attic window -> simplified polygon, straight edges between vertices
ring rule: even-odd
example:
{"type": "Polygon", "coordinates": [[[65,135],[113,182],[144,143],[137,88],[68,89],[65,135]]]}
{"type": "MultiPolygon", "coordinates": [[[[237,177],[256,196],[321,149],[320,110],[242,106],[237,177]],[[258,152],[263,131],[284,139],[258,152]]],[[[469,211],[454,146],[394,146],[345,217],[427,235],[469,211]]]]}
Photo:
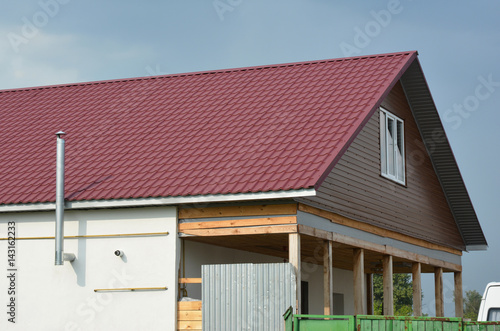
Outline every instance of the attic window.
{"type": "Polygon", "coordinates": [[[404,185],[405,183],[405,166],[404,143],[404,124],[403,120],[394,115],[382,108],[380,108],[380,135],[381,157],[381,175],[404,185]]]}

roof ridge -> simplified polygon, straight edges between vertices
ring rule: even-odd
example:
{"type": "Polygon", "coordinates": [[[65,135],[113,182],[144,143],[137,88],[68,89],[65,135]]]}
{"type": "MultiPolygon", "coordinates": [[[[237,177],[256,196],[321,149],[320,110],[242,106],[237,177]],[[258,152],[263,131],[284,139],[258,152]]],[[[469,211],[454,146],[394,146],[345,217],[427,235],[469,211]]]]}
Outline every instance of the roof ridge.
{"type": "Polygon", "coordinates": [[[50,85],[46,85],[8,89],[0,89],[0,93],[19,92],[37,90],[43,90],[55,88],[59,88],[77,86],[97,85],[104,84],[117,83],[148,80],[180,77],[193,76],[207,74],[225,73],[238,72],[250,70],[255,70],[304,65],[332,62],[342,62],[362,59],[386,57],[406,55],[413,53],[417,53],[417,51],[406,51],[404,52],[385,53],[370,55],[365,55],[349,57],[333,58],[308,61],[291,62],[283,63],[259,65],[246,67],[239,67],[222,69],[218,69],[171,74],[148,76],[136,77],[102,80],[73,83],[66,83],[50,85]]]}

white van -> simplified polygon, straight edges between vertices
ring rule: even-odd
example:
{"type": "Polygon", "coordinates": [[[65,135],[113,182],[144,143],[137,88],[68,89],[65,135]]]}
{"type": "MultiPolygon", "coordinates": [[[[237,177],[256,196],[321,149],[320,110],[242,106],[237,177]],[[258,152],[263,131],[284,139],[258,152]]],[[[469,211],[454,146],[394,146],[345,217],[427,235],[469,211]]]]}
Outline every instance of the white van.
{"type": "Polygon", "coordinates": [[[500,321],[500,282],[490,282],[486,287],[481,303],[478,314],[478,321],[500,321]]]}

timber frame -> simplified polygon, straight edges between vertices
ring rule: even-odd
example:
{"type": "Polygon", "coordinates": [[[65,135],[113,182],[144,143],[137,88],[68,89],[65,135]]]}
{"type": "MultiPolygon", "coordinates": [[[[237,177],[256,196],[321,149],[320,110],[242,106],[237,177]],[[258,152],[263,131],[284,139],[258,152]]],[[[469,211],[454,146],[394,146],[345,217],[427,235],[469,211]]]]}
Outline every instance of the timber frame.
{"type": "MultiPolygon", "coordinates": [[[[297,312],[300,313],[300,287],[301,261],[324,266],[324,311],[326,315],[333,311],[332,293],[333,285],[333,268],[352,270],[354,274],[354,298],[355,314],[368,314],[373,312],[373,290],[371,282],[373,273],[382,273],[384,281],[384,314],[393,314],[392,281],[392,273],[411,273],[413,278],[414,314],[419,317],[422,313],[421,294],[421,273],[434,273],[436,281],[436,316],[443,316],[443,311],[442,276],[444,272],[454,273],[457,302],[462,301],[461,280],[461,251],[350,219],[340,215],[291,200],[279,200],[272,202],[238,205],[208,205],[202,208],[189,206],[178,208],[178,224],[179,237],[184,240],[193,241],[283,258],[295,267],[297,275],[297,312]],[[324,230],[329,227],[336,229],[348,229],[357,235],[352,236],[334,231],[324,230]],[[376,238],[378,242],[369,238],[376,238]]],[[[200,282],[200,279],[179,279],[179,283],[200,282]]],[[[462,310],[457,309],[457,316],[462,310]]]]}

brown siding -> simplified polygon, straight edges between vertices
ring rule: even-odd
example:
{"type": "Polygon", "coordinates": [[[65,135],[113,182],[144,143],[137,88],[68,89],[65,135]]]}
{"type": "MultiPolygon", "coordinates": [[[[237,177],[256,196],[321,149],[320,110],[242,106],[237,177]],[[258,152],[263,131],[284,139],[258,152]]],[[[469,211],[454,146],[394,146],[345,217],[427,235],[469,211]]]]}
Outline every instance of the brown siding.
{"type": "Polygon", "coordinates": [[[405,136],[406,187],[380,176],[379,112],[375,113],[351,145],[319,189],[316,197],[302,200],[323,209],[330,210],[354,219],[447,246],[464,249],[464,244],[428,155],[423,146],[422,140],[402,88],[398,82],[382,104],[383,107],[404,120],[405,136]]]}

